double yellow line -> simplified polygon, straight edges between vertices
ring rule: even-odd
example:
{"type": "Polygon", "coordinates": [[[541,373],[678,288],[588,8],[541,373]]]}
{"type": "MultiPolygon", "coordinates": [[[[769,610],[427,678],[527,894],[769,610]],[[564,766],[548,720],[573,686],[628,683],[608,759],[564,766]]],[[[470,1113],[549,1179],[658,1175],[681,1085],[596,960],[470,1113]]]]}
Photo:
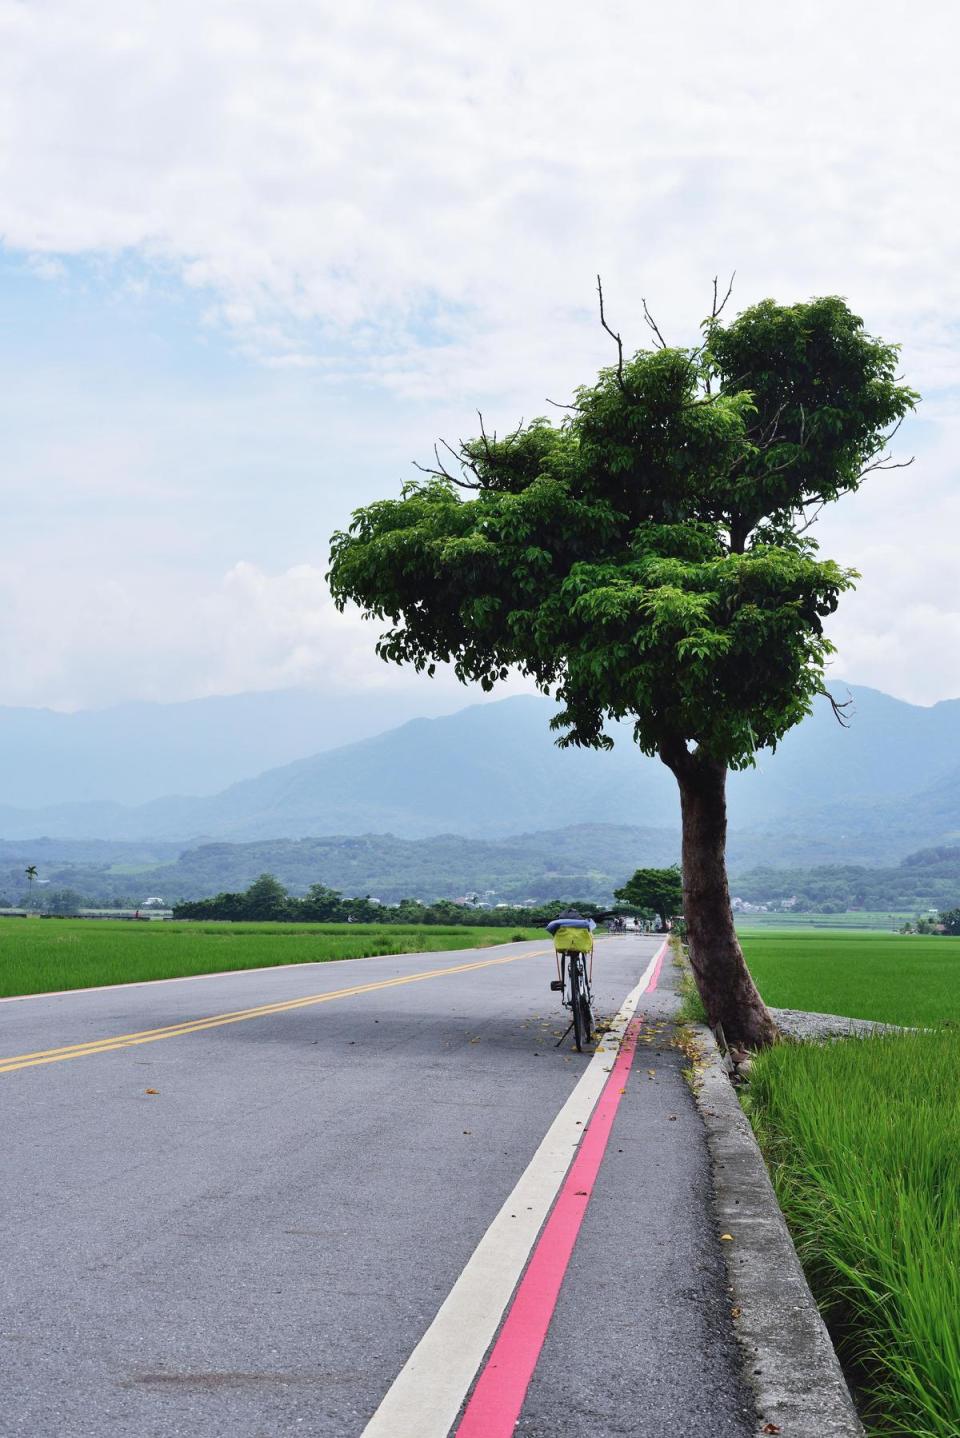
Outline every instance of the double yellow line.
{"type": "Polygon", "coordinates": [[[262,1017],[430,979],[469,972],[533,957],[548,950],[540,950],[528,953],[505,956],[358,985],[295,999],[207,1017],[177,1024],[19,1055],[0,1060],[0,1075],[26,1068],[65,1061],[186,1035],[262,1017]]]}

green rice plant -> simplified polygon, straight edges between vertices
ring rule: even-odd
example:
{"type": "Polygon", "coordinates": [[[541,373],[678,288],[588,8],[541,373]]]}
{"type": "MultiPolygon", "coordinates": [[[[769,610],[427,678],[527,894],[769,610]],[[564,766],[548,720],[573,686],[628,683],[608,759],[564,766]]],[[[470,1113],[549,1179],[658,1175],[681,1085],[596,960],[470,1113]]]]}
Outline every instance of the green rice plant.
{"type": "Polygon", "coordinates": [[[872,1433],[917,1438],[960,1438],[960,1033],[946,1029],[901,1036],[878,1036],[828,1045],[782,1045],[756,1057],[744,1102],[768,1162],[774,1185],[806,1272],[843,1360],[863,1401],[864,1415],[872,1433]]]}
{"type": "MultiPolygon", "coordinates": [[[[425,951],[449,951],[507,942],[508,934],[502,927],[304,924],[207,922],[149,922],[94,920],[0,919],[0,997],[289,964],[322,962],[425,951]]],[[[534,930],[520,937],[541,937],[534,930]]]]}

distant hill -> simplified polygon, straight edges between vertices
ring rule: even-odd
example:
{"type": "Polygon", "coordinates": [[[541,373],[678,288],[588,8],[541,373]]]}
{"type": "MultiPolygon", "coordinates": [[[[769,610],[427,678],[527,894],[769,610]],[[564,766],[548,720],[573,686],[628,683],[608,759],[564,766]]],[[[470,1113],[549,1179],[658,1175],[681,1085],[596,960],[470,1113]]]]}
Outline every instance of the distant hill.
{"type": "Polygon", "coordinates": [[[133,806],[172,794],[208,795],[272,767],[387,730],[415,716],[448,712],[457,708],[457,698],[448,691],[412,683],[408,687],[348,696],[324,690],[303,689],[218,696],[178,703],[132,703],[70,714],[35,708],[0,707],[0,797],[7,806],[34,808],[100,800],[133,806]]]}
{"type": "MultiPolygon", "coordinates": [[[[148,894],[158,894],[169,902],[244,889],[262,872],[273,872],[292,893],[300,894],[317,881],[351,896],[372,895],[388,903],[404,898],[457,898],[477,889],[495,891],[494,903],[571,896],[605,901],[638,864],[665,865],[678,859],[679,841],[676,832],[636,827],[586,824],[555,831],[537,832],[491,841],[448,835],[407,841],[388,834],[262,841],[246,844],[207,844],[184,851],[175,861],[151,868],[129,863],[124,852],[115,866],[86,860],[69,851],[64,861],[49,858],[40,871],[53,888],[71,888],[86,895],[132,898],[137,903],[148,894]]],[[[0,845],[0,890],[17,900],[24,890],[22,854],[15,845],[0,845]]]]}
{"type": "MultiPolygon", "coordinates": [[[[452,835],[406,841],[386,834],[200,845],[172,855],[162,847],[67,841],[0,842],[0,896],[19,903],[25,892],[24,866],[35,860],[46,883],[43,895],[70,888],[92,903],[120,899],[140,904],[149,893],[173,902],[244,889],[262,872],[273,872],[294,895],[319,882],[350,896],[372,895],[389,904],[404,898],[453,899],[477,891],[493,904],[565,898],[609,902],[613,892],[637,865],[663,866],[677,860],[680,836],[673,830],[591,823],[485,841],[452,835]]],[[[772,864],[770,843],[746,843],[747,866],[735,857],[731,872],[732,892],[756,904],[795,896],[797,910],[838,911],[849,908],[914,911],[960,905],[960,845],[929,848],[907,855],[898,865],[870,866],[840,862],[810,867],[772,864]]]]}
{"type": "Polygon", "coordinates": [[[209,797],[170,797],[133,807],[109,803],[67,804],[29,811],[0,805],[0,838],[18,838],[40,833],[54,837],[91,837],[123,840],[216,838],[246,840],[326,834],[395,833],[408,839],[436,834],[504,835],[547,824],[565,825],[580,816],[655,824],[676,822],[675,784],[663,766],[643,759],[629,742],[618,744],[613,754],[557,749],[547,724],[555,706],[543,698],[524,696],[472,707],[442,718],[413,720],[384,734],[270,770],[209,797]]]}
{"type": "MultiPolygon", "coordinates": [[[[383,734],[286,764],[207,796],[160,798],[134,808],[113,803],[62,804],[41,809],[0,806],[0,838],[78,838],[150,843],[229,841],[243,843],[324,835],[393,834],[406,841],[446,834],[492,839],[533,830],[562,829],[581,821],[677,832],[679,817],[675,783],[665,767],[635,750],[628,725],[616,726],[614,751],[558,750],[547,725],[555,707],[548,699],[527,696],[471,707],[441,718],[413,720],[383,734]]],[[[869,689],[856,688],[850,729],[840,729],[825,702],[770,755],[762,755],[756,770],[730,776],[731,862],[746,866],[762,861],[789,864],[848,862],[890,863],[911,849],[947,842],[960,834],[960,700],[920,709],[869,689]]]]}

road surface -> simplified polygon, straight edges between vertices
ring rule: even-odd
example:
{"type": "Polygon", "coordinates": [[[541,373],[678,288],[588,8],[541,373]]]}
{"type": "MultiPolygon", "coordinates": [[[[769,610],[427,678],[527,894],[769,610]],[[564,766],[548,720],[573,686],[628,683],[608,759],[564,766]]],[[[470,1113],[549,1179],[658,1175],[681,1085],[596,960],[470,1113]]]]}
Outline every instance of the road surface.
{"type": "MultiPolygon", "coordinates": [[[[444,1438],[444,1403],[466,1436],[494,1438],[516,1342],[536,1363],[506,1430],[531,1438],[708,1432],[715,1438],[739,1438],[754,1431],[753,1409],[740,1383],[700,1123],[663,1025],[673,970],[665,964],[656,991],[643,996],[619,1059],[612,1038],[597,1059],[555,1046],[561,1016],[543,943],[381,958],[138,985],[0,1003],[0,1205],[0,1434],[36,1437],[357,1438],[444,1438]],[[547,1134],[597,1172],[575,1171],[557,1201],[555,1226],[575,1210],[569,1267],[541,1240],[536,1251],[560,1295],[538,1288],[531,1260],[529,1311],[507,1326],[465,1419],[455,1412],[467,1397],[470,1341],[484,1345],[496,1278],[554,1202],[539,1149],[547,1134]],[[581,1140],[589,1085],[602,1087],[609,1132],[581,1140]],[[503,1208],[520,1182],[521,1212],[503,1208]],[[535,1323],[549,1324],[540,1355],[535,1323]]],[[[659,940],[616,936],[598,943],[594,987],[598,1012],[613,1018],[651,965],[659,940]]]]}

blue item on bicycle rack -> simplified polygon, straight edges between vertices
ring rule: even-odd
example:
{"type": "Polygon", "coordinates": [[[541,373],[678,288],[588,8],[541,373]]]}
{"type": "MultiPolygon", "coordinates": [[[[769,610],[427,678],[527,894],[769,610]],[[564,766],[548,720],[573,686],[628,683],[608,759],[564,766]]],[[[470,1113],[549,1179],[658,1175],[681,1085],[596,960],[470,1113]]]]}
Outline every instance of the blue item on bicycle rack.
{"type": "Polygon", "coordinates": [[[559,928],[583,928],[592,931],[596,928],[594,920],[578,917],[565,917],[561,916],[544,926],[551,935],[559,928]]]}

